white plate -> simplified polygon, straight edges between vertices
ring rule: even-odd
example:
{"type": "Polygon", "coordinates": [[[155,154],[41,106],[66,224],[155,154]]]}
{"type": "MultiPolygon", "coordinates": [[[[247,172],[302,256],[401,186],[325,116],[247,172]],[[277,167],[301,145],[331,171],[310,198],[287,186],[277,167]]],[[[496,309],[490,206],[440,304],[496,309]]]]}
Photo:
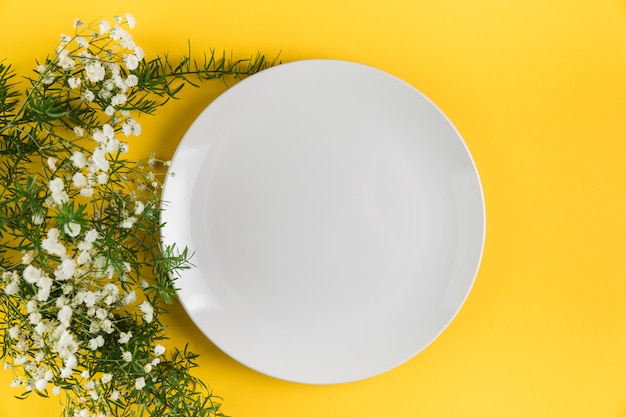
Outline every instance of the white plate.
{"type": "Polygon", "coordinates": [[[206,336],[232,358],[264,374],[289,381],[317,384],[340,383],[368,378],[394,368],[420,352],[442,332],[461,307],[472,286],[482,255],[485,226],[484,205],[480,181],[470,154],[455,128],[434,104],[408,84],[384,72],[360,64],[329,60],[307,60],[277,66],[239,82],[216,100],[196,119],[177,149],[163,195],[165,201],[163,242],[188,247],[195,255],[193,262],[196,267],[184,272],[178,283],[183,307],[206,336]]]}

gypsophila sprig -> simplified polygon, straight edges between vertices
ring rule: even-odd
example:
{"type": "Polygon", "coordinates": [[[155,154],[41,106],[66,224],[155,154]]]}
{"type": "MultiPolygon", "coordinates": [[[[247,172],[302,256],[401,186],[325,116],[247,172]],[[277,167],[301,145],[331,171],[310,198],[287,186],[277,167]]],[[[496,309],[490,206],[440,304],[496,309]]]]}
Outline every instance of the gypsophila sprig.
{"type": "Polygon", "coordinates": [[[81,19],[75,19],[72,34],[62,34],[52,55],[37,65],[34,75],[27,79],[27,88],[22,92],[9,65],[0,62],[0,298],[1,357],[5,368],[14,375],[11,385],[21,390],[19,396],[24,398],[33,393],[57,396],[64,406],[64,415],[74,417],[109,416],[221,416],[219,398],[190,373],[197,357],[186,349],[168,351],[161,342],[166,338],[162,317],[176,293],[173,282],[177,272],[188,266],[188,251],[160,246],[160,182],[155,171],[160,162],[153,155],[137,163],[126,158],[131,140],[143,132],[137,118],[142,113],[152,114],[188,84],[197,85],[197,81],[247,76],[269,65],[261,54],[247,61],[230,61],[211,53],[200,63],[185,55],[174,65],[165,57],[148,60],[129,32],[137,23],[130,14],[85,25],[81,19]]]}

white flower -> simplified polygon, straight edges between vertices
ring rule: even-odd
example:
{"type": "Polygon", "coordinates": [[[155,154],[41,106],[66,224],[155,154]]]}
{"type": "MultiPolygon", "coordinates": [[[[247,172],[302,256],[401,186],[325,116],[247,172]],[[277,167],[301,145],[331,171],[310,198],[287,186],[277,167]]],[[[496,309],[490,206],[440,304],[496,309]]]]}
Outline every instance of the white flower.
{"type": "Polygon", "coordinates": [[[135,54],[129,54],[124,57],[124,62],[128,70],[131,71],[137,68],[139,64],[139,60],[135,54]]]}
{"type": "Polygon", "coordinates": [[[133,216],[132,216],[125,218],[120,225],[121,228],[128,229],[132,228],[133,226],[137,220],[137,218],[133,216]]]}
{"type": "Polygon", "coordinates": [[[41,243],[41,247],[49,254],[61,257],[65,255],[66,249],[58,240],[60,233],[58,229],[54,228],[50,228],[48,231],[47,236],[41,243]]]}
{"type": "Polygon", "coordinates": [[[135,380],[135,389],[138,390],[142,390],[145,386],[145,379],[142,377],[140,377],[135,380]]]}
{"type": "Polygon", "coordinates": [[[35,388],[40,391],[44,391],[45,390],[47,386],[49,381],[44,378],[42,378],[35,381],[35,388]]]}
{"type": "Polygon", "coordinates": [[[102,171],[108,171],[110,166],[108,161],[105,155],[107,150],[103,147],[100,146],[94,150],[91,159],[96,169],[102,171]]]}
{"type": "Polygon", "coordinates": [[[145,373],[150,373],[152,370],[152,365],[149,363],[145,365],[144,366],[143,368],[145,373]]]}
{"type": "Polygon", "coordinates": [[[76,40],[75,38],[77,45],[81,48],[87,48],[89,45],[89,43],[85,38],[81,37],[76,37],[76,40]]]}
{"type": "Polygon", "coordinates": [[[82,94],[81,97],[83,101],[87,102],[91,102],[95,99],[95,95],[91,90],[87,89],[85,89],[82,94]]]}
{"type": "Polygon", "coordinates": [[[85,235],[85,239],[84,237],[85,242],[92,243],[96,242],[99,238],[100,240],[100,235],[98,231],[94,229],[90,229],[85,235]]]}
{"type": "Polygon", "coordinates": [[[101,382],[102,384],[106,384],[112,381],[112,375],[109,373],[104,373],[101,377],[101,382]]]}
{"type": "Polygon", "coordinates": [[[122,130],[123,134],[127,136],[127,137],[133,135],[138,136],[141,132],[141,128],[140,124],[135,121],[134,119],[130,118],[126,120],[122,126],[122,130]]]}
{"type": "Polygon", "coordinates": [[[89,252],[87,251],[81,251],[76,259],[77,264],[80,265],[84,265],[90,261],[91,260],[91,256],[89,252]]]}
{"type": "Polygon", "coordinates": [[[59,386],[55,385],[54,385],[52,389],[52,394],[56,396],[60,395],[61,389],[59,386]]]}
{"type": "Polygon", "coordinates": [[[42,225],[45,219],[42,215],[38,214],[32,216],[32,220],[35,225],[42,225]]]}
{"type": "Polygon", "coordinates": [[[33,255],[34,257],[33,251],[25,252],[21,260],[21,263],[25,265],[29,265],[33,260],[33,255]]]}
{"type": "Polygon", "coordinates": [[[28,312],[29,314],[36,311],[37,309],[37,303],[36,301],[31,299],[27,304],[26,306],[27,310],[27,314],[28,312]]]}
{"type": "Polygon", "coordinates": [[[126,103],[127,99],[127,97],[126,95],[122,93],[119,93],[112,97],[111,101],[111,105],[116,106],[122,105],[122,104],[126,103]]]}
{"type": "Polygon", "coordinates": [[[145,56],[144,52],[142,48],[136,45],[135,46],[133,49],[136,56],[139,61],[143,60],[145,56]]]}
{"type": "Polygon", "coordinates": [[[55,276],[57,280],[62,281],[66,280],[72,277],[75,273],[77,264],[75,260],[68,258],[69,259],[64,259],[55,271],[55,276]]]}
{"type": "Polygon", "coordinates": [[[75,167],[79,169],[83,168],[87,163],[87,159],[83,153],[79,151],[75,151],[72,155],[70,159],[75,167]]]}
{"type": "Polygon", "coordinates": [[[163,346],[159,344],[157,344],[154,348],[154,353],[156,356],[160,356],[164,354],[166,350],[167,349],[163,346]]]}
{"type": "Polygon", "coordinates": [[[44,275],[42,275],[37,282],[37,286],[40,287],[36,297],[38,301],[44,302],[48,299],[53,282],[52,279],[44,275]]]}
{"type": "Polygon", "coordinates": [[[73,311],[71,307],[67,305],[62,306],[57,314],[57,318],[60,323],[64,326],[69,327],[73,311]]]}
{"type": "Polygon", "coordinates": [[[129,27],[129,28],[133,29],[135,26],[136,25],[136,21],[134,17],[130,13],[126,13],[125,18],[126,16],[126,21],[129,27]]]}
{"type": "Polygon", "coordinates": [[[34,325],[36,325],[40,323],[42,319],[42,317],[41,313],[37,312],[33,312],[29,314],[29,322],[34,325]]]}
{"type": "Polygon", "coordinates": [[[151,362],[151,363],[153,367],[158,365],[159,363],[160,365],[161,359],[157,357],[158,358],[154,358],[151,362]]]}
{"type": "Polygon", "coordinates": [[[20,328],[17,326],[13,326],[9,328],[9,335],[12,339],[16,339],[20,336],[21,332],[20,328]]]}
{"type": "Polygon", "coordinates": [[[71,237],[75,237],[79,235],[81,230],[81,226],[77,223],[73,222],[68,222],[68,223],[64,225],[64,231],[67,235],[71,237]]]}
{"type": "Polygon", "coordinates": [[[14,387],[13,388],[17,387],[21,385],[21,381],[20,377],[13,379],[10,384],[10,387],[14,387]]]}
{"type": "Polygon", "coordinates": [[[126,362],[131,362],[132,360],[132,353],[128,351],[124,351],[122,354],[122,359],[126,362]]]}
{"type": "Polygon", "coordinates": [[[129,74],[124,82],[126,86],[130,88],[133,87],[137,86],[138,82],[138,77],[134,74],[129,74]]]}
{"type": "Polygon", "coordinates": [[[88,307],[92,307],[95,305],[96,301],[96,296],[94,292],[90,291],[89,291],[85,293],[83,303],[88,307]]]}
{"type": "Polygon", "coordinates": [[[105,73],[106,73],[105,69],[99,61],[93,61],[93,62],[85,66],[85,73],[88,80],[95,83],[101,81],[105,78],[105,73]]]}
{"type": "Polygon", "coordinates": [[[51,192],[51,196],[53,200],[56,204],[60,205],[68,201],[68,194],[64,190],[64,184],[62,179],[57,177],[49,182],[49,188],[51,192]]]}
{"type": "Polygon", "coordinates": [[[83,137],[85,132],[84,133],[84,129],[78,126],[77,126],[73,128],[74,134],[79,137],[83,137]]]}
{"type": "Polygon", "coordinates": [[[85,176],[80,172],[76,172],[72,177],[72,180],[73,186],[79,189],[83,188],[88,185],[87,184],[87,180],[85,176]]]}
{"type": "Polygon", "coordinates": [[[134,214],[137,215],[141,215],[143,212],[145,208],[145,205],[140,201],[136,201],[135,206],[134,214]]]}
{"type": "Polygon", "coordinates": [[[74,68],[75,66],[75,61],[71,58],[69,56],[69,52],[65,49],[61,50],[58,55],[59,64],[58,64],[61,68],[66,70],[70,69],[70,70],[74,68]]]}
{"type": "Polygon", "coordinates": [[[130,292],[125,295],[122,301],[122,304],[127,306],[135,302],[136,300],[136,294],[134,290],[131,290],[130,292]]]}
{"type": "Polygon", "coordinates": [[[104,338],[100,335],[96,337],[89,340],[88,345],[91,350],[96,350],[104,345],[104,338]]]}
{"type": "Polygon", "coordinates": [[[154,309],[150,302],[147,301],[143,301],[139,306],[140,311],[143,313],[143,319],[148,323],[150,323],[153,319],[154,309]]]}
{"type": "Polygon", "coordinates": [[[121,396],[119,391],[118,390],[114,390],[111,394],[109,398],[113,401],[115,401],[119,400],[120,396],[121,396]]]}
{"type": "Polygon", "coordinates": [[[22,354],[17,356],[14,361],[15,365],[21,365],[25,364],[28,360],[28,358],[27,356],[22,354]]]}
{"type": "Polygon", "coordinates": [[[42,274],[42,271],[38,268],[31,265],[27,265],[22,274],[24,280],[29,283],[33,284],[37,283],[40,278],[42,274]]]}
{"type": "Polygon", "coordinates": [[[47,164],[50,170],[54,171],[56,168],[57,159],[53,157],[49,157],[47,160],[47,164]]]}
{"type": "Polygon", "coordinates": [[[79,87],[81,84],[81,79],[76,77],[71,77],[66,81],[68,81],[68,85],[69,85],[71,89],[75,89],[79,87]]]}
{"type": "Polygon", "coordinates": [[[5,286],[4,292],[8,295],[13,295],[18,293],[19,289],[19,282],[17,281],[13,281],[11,282],[5,286]]]}
{"type": "Polygon", "coordinates": [[[93,196],[94,192],[93,188],[89,187],[86,187],[80,190],[80,195],[88,198],[93,196]]]}
{"type": "Polygon", "coordinates": [[[114,115],[115,113],[115,108],[112,106],[110,105],[106,107],[104,111],[105,115],[109,116],[110,117],[114,115]]]}
{"type": "Polygon", "coordinates": [[[96,177],[98,184],[102,185],[106,184],[106,183],[108,179],[108,175],[105,173],[107,172],[102,172],[96,177]]]}
{"type": "Polygon", "coordinates": [[[48,66],[46,65],[39,65],[37,69],[37,70],[40,74],[40,77],[43,83],[48,85],[53,83],[55,78],[54,73],[50,71],[48,66]]]}
{"type": "Polygon", "coordinates": [[[99,25],[99,31],[101,35],[105,34],[106,33],[110,30],[110,22],[106,21],[107,20],[102,20],[99,25]]]}
{"type": "Polygon", "coordinates": [[[78,28],[82,27],[84,23],[83,23],[82,19],[78,18],[76,18],[73,22],[73,27],[77,29],[78,28]]]}
{"type": "Polygon", "coordinates": [[[130,331],[128,332],[121,332],[118,340],[120,344],[125,344],[129,342],[132,337],[132,333],[130,331]]]}

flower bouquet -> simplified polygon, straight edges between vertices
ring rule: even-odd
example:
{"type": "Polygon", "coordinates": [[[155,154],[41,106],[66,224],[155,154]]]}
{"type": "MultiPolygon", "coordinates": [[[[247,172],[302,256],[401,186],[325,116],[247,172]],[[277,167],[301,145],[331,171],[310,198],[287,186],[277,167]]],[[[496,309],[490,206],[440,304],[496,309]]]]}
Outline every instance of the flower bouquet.
{"type": "Polygon", "coordinates": [[[219,400],[204,383],[191,374],[197,356],[186,349],[164,348],[166,336],[161,318],[176,294],[175,281],[177,271],[189,267],[189,254],[183,249],[163,246],[159,239],[161,203],[160,190],[164,163],[151,156],[139,162],[127,158],[130,140],[142,133],[138,115],[152,114],[188,84],[197,85],[197,81],[247,76],[268,66],[262,54],[248,60],[230,61],[211,52],[200,64],[187,55],[174,64],[166,56],[148,60],[129,32],[136,20],[129,14],[89,25],[76,19],[73,35],[62,35],[54,53],[37,67],[33,77],[26,78],[23,91],[10,66],[0,62],[0,355],[23,399],[34,393],[44,396],[58,396],[66,416],[221,416],[219,400]]]}

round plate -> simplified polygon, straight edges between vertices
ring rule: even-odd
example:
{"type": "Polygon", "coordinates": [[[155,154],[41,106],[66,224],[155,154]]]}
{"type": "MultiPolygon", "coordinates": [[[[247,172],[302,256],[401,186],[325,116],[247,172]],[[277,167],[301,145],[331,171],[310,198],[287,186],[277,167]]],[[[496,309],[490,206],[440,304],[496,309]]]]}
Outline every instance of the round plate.
{"type": "Polygon", "coordinates": [[[482,253],[485,228],[484,204],[480,181],[469,151],[450,121],[431,101],[410,85],[380,70],[354,63],[329,60],[305,60],[277,66],[241,81],[215,100],[193,123],[176,151],[164,190],[163,243],[189,247],[195,267],[184,271],[178,282],[183,307],[206,336],[232,358],[262,373],[289,381],[318,384],[340,383],[364,379],[392,369],[420,352],[442,332],[462,305],[474,281],[482,253]]]}

